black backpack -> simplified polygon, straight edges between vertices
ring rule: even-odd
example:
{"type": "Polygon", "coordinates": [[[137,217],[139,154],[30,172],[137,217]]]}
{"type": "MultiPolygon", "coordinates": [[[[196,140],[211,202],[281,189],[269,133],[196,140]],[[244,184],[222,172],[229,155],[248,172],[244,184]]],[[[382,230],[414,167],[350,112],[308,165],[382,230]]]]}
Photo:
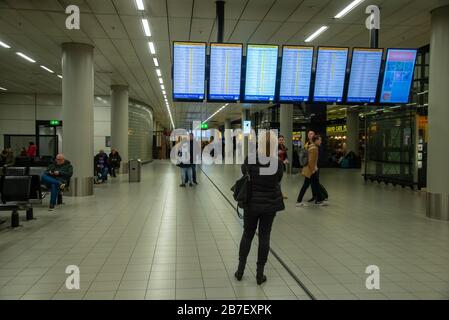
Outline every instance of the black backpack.
{"type": "Polygon", "coordinates": [[[242,220],[243,216],[239,211],[239,207],[243,209],[249,203],[251,196],[251,178],[249,172],[246,171],[240,179],[239,178],[231,189],[233,193],[233,197],[236,202],[237,200],[237,213],[238,215],[242,220]]]}

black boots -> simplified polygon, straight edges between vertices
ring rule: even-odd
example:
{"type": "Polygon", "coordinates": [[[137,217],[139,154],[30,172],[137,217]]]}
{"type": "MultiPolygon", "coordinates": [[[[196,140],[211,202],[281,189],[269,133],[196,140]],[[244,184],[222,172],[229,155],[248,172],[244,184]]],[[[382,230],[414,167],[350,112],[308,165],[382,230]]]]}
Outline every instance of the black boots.
{"type": "MultiPolygon", "coordinates": [[[[259,266],[258,264],[257,269],[256,280],[258,285],[260,285],[266,282],[267,280],[267,278],[264,274],[264,266],[259,266]]],[[[240,281],[241,281],[243,276],[246,263],[239,262],[238,270],[237,270],[234,275],[237,280],[240,281]]]]}
{"type": "Polygon", "coordinates": [[[235,275],[236,279],[239,281],[241,281],[243,276],[246,263],[240,262],[239,263],[238,270],[236,271],[234,275],[235,275]]]}
{"type": "Polygon", "coordinates": [[[267,277],[264,274],[264,266],[257,265],[257,269],[256,278],[257,284],[260,285],[267,281],[267,277]]]}

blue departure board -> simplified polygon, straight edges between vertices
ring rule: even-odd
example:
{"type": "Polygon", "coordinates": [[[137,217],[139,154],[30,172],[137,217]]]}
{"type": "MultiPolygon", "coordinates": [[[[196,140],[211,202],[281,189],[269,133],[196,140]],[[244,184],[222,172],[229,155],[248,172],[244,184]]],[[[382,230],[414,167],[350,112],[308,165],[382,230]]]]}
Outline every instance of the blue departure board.
{"type": "Polygon", "coordinates": [[[209,83],[208,100],[233,101],[238,101],[240,98],[241,74],[242,52],[243,48],[243,44],[234,44],[212,43],[210,51],[210,70],[209,83]]]}
{"type": "Polygon", "coordinates": [[[314,96],[314,101],[319,102],[326,102],[330,103],[337,102],[342,102],[348,56],[349,48],[340,48],[320,47],[318,51],[314,96]]]}
{"type": "Polygon", "coordinates": [[[410,98],[410,92],[414,75],[414,71],[417,55],[417,49],[388,49],[385,67],[384,76],[380,100],[381,103],[408,103],[410,98]]]}
{"type": "Polygon", "coordinates": [[[288,46],[284,46],[283,49],[282,66],[280,90],[279,100],[282,102],[305,102],[309,101],[313,58],[314,48],[312,47],[288,46]]]}
{"type": "Polygon", "coordinates": [[[249,101],[264,102],[273,101],[275,97],[276,78],[277,74],[278,50],[278,46],[274,45],[247,45],[246,77],[245,82],[245,89],[244,100],[249,101]]]}
{"type": "Polygon", "coordinates": [[[180,42],[174,42],[173,88],[173,98],[181,100],[196,100],[200,101],[204,99],[205,95],[205,89],[204,85],[205,79],[206,53],[206,43],[180,42]]]}
{"type": "Polygon", "coordinates": [[[371,49],[355,48],[353,51],[350,76],[347,99],[347,102],[352,103],[374,103],[376,100],[378,84],[383,54],[383,49],[371,49]]]}

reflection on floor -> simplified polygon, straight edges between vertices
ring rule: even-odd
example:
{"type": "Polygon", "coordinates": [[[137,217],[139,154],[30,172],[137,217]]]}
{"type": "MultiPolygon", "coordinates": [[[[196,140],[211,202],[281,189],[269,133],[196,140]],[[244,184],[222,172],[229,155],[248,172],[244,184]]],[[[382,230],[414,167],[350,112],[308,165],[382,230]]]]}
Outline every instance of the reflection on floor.
{"type": "Polygon", "coordinates": [[[266,271],[269,281],[260,287],[255,284],[255,254],[257,250],[253,246],[248,268],[242,282],[236,281],[233,276],[237,263],[237,251],[241,233],[241,223],[236,217],[234,210],[204,176],[199,172],[199,186],[183,189],[178,187],[180,182],[179,169],[170,163],[156,161],[143,167],[142,183],[129,184],[124,177],[110,180],[107,184],[96,186],[94,197],[80,198],[65,198],[66,204],[50,213],[45,206],[35,208],[36,221],[22,221],[23,227],[14,230],[6,229],[5,223],[0,228],[0,299],[309,299],[296,282],[276,259],[270,259],[266,271]],[[68,276],[65,272],[67,265],[80,266],[81,290],[67,290],[65,283],[68,276]]]}
{"type": "MultiPolygon", "coordinates": [[[[296,275],[318,299],[449,299],[449,223],[431,220],[425,217],[425,194],[405,189],[374,183],[364,184],[359,171],[352,170],[330,169],[321,171],[321,179],[330,194],[330,207],[321,207],[295,208],[296,199],[303,180],[298,174],[286,177],[282,183],[283,194],[288,196],[286,203],[286,210],[278,215],[273,226],[272,239],[272,247],[296,275]],[[380,290],[366,290],[365,281],[369,275],[364,272],[369,265],[377,265],[380,270],[380,290]]],[[[203,169],[216,185],[232,200],[230,188],[239,174],[239,166],[203,166],[203,169]]]]}

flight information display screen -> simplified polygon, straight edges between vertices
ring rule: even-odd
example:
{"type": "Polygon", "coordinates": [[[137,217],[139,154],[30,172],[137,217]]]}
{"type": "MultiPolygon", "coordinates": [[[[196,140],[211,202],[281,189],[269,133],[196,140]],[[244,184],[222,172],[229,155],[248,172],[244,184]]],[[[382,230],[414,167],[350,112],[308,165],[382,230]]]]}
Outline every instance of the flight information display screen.
{"type": "Polygon", "coordinates": [[[174,42],[173,88],[173,98],[183,100],[203,100],[205,95],[205,88],[204,84],[205,80],[206,56],[206,43],[180,42],[174,42]]]}
{"type": "Polygon", "coordinates": [[[309,101],[313,58],[314,48],[312,47],[288,46],[284,46],[283,49],[282,66],[280,90],[279,100],[283,102],[305,102],[309,101]]]}
{"type": "Polygon", "coordinates": [[[318,51],[318,56],[316,70],[316,74],[314,96],[314,101],[319,102],[326,102],[330,103],[337,102],[342,102],[348,56],[349,48],[340,48],[320,47],[318,51]]]}
{"type": "Polygon", "coordinates": [[[274,45],[247,45],[247,55],[246,72],[245,87],[244,100],[249,101],[255,101],[264,102],[273,101],[275,97],[276,80],[278,56],[278,46],[274,45]]]}
{"type": "Polygon", "coordinates": [[[210,51],[210,69],[208,100],[234,101],[238,101],[240,98],[241,74],[242,52],[243,48],[243,44],[230,44],[212,43],[210,51]]]}
{"type": "Polygon", "coordinates": [[[369,49],[355,48],[353,52],[350,76],[347,99],[347,102],[352,103],[374,103],[376,100],[378,84],[383,54],[383,49],[369,49]]]}
{"type": "Polygon", "coordinates": [[[417,49],[390,49],[387,51],[387,55],[380,101],[382,103],[409,103],[410,92],[413,79],[417,53],[417,49]]]}

